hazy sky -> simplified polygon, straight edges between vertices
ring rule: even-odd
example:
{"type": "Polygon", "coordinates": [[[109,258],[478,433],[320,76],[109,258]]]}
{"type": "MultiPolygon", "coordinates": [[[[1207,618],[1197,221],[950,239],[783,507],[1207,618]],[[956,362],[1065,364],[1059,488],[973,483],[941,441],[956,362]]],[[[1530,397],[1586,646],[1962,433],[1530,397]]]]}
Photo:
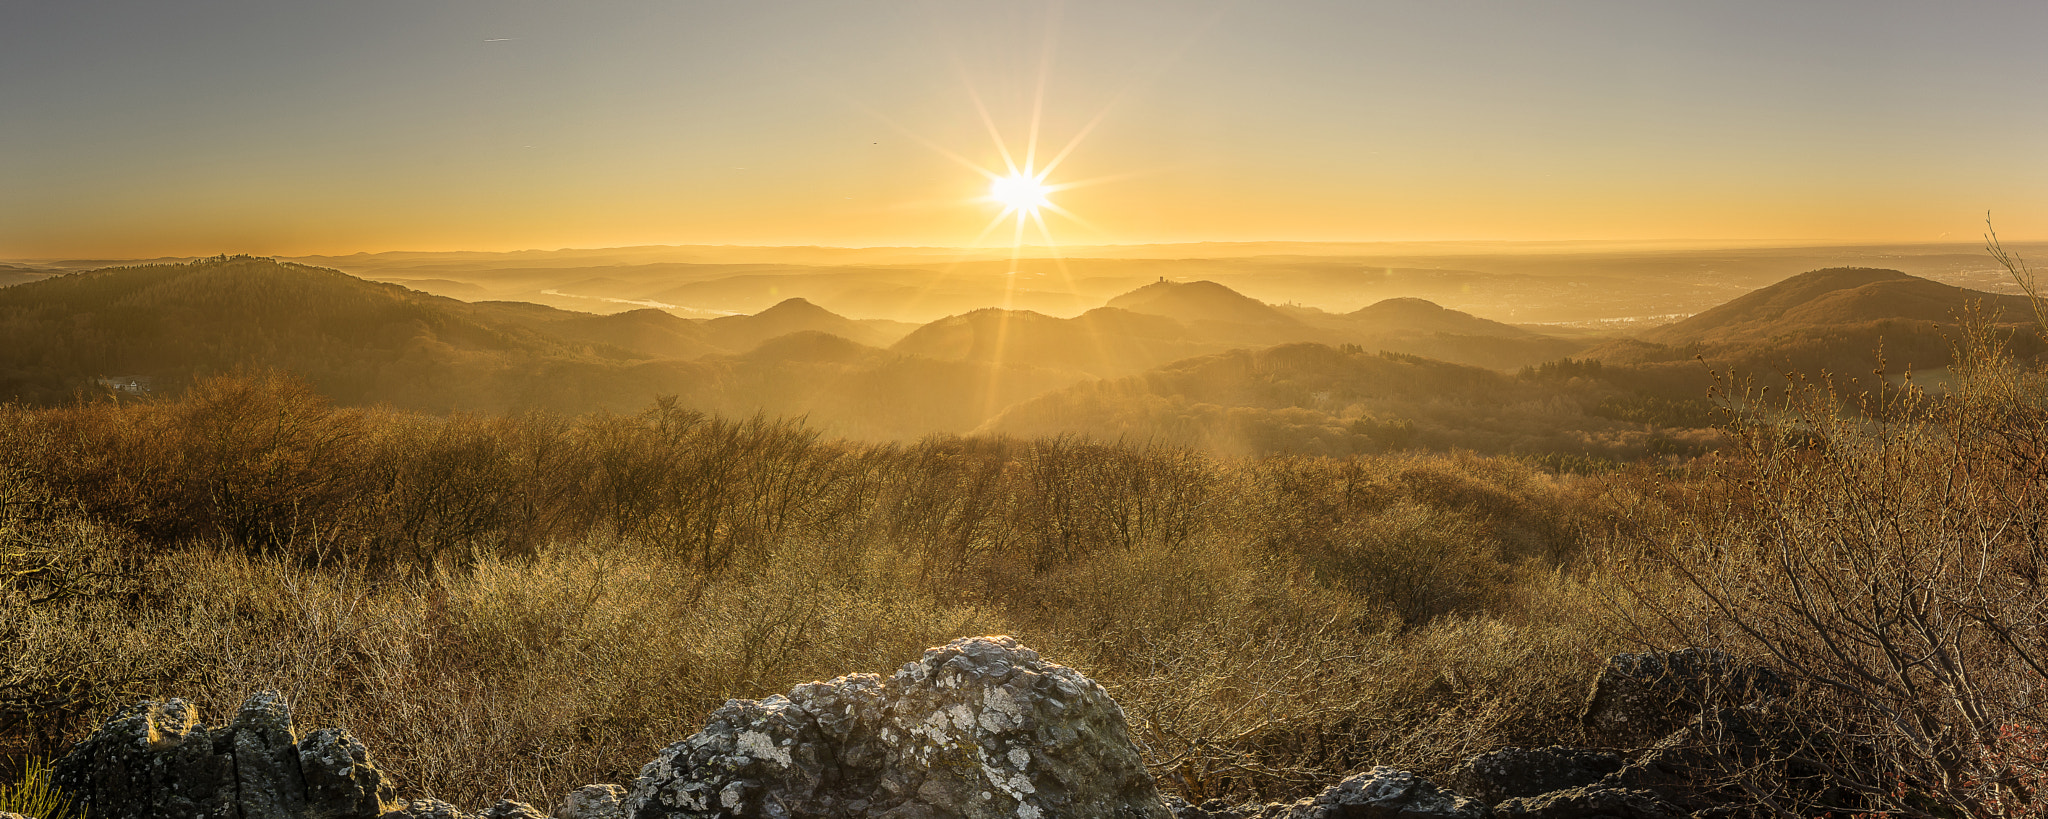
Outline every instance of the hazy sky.
{"type": "Polygon", "coordinates": [[[1243,0],[816,2],[641,0],[0,0],[0,258],[226,253],[300,254],[395,249],[508,249],[692,243],[966,244],[996,215],[986,180],[948,154],[994,169],[1002,162],[975,100],[1021,156],[1042,86],[1039,164],[1096,121],[1049,181],[1100,180],[1052,196],[1087,225],[1050,215],[1054,239],[1067,243],[1287,239],[1662,239],[1832,241],[1974,240],[1988,209],[2012,237],[2048,237],[2048,2],[1733,1],[1500,2],[1243,0]]]}

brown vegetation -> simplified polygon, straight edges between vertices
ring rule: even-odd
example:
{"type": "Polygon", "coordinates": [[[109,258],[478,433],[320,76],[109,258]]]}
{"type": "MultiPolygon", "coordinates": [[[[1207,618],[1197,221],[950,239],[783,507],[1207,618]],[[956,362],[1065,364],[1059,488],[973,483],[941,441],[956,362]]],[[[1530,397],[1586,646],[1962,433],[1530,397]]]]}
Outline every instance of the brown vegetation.
{"type": "Polygon", "coordinates": [[[53,752],[111,708],[141,696],[185,696],[220,714],[254,688],[283,689],[309,726],[343,724],[367,740],[407,790],[473,801],[503,795],[541,802],[585,781],[616,781],[726,698],[762,696],[806,680],[887,667],[959,634],[1006,631],[1104,681],[1127,707],[1150,762],[1192,796],[1294,794],[1372,761],[1438,766],[1499,742],[1540,742],[1570,734],[1566,716],[1603,644],[1576,563],[1615,490],[1509,461],[1419,456],[1223,461],[1190,450],[1103,445],[1076,439],[936,438],[909,446],[835,443],[791,421],[718,419],[665,403],[633,416],[434,417],[332,407],[292,379],[209,379],[182,399],[9,410],[4,422],[7,578],[0,588],[0,736],[16,751],[53,752]]]}
{"type": "MultiPolygon", "coordinates": [[[[1755,712],[1704,711],[1690,730],[1726,788],[1773,814],[2038,815],[2048,778],[2039,690],[2047,675],[2048,381],[2034,362],[2039,332],[1963,315],[1939,390],[1882,370],[1857,379],[1786,376],[1792,390],[1728,389],[1711,405],[1660,388],[1658,368],[1563,358],[1516,375],[1317,343],[1218,354],[1023,404],[986,435],[876,444],[829,437],[801,421],[715,412],[675,397],[633,413],[442,415],[334,405],[308,383],[278,375],[204,377],[177,397],[0,409],[0,754],[54,753],[113,708],[139,697],[187,696],[218,715],[256,688],[284,690],[307,726],[344,725],[366,740],[406,791],[475,803],[504,796],[542,803],[584,782],[623,780],[660,745],[688,735],[716,704],[850,671],[877,671],[960,634],[1006,632],[1105,683],[1126,709],[1146,760],[1167,786],[1193,799],[1297,796],[1376,762],[1433,772],[1482,749],[1575,740],[1574,707],[1605,656],[1619,647],[1709,645],[1764,664],[1792,682],[1769,742],[1721,741],[1755,728],[1755,712]],[[1725,450],[1701,430],[1724,420],[1725,450]]],[[[810,379],[690,362],[763,390],[808,388],[843,358],[873,365],[880,351],[811,334],[734,359],[800,368],[810,379]]],[[[1744,348],[1840,355],[1857,324],[1775,337],[1744,348]]],[[[695,343],[664,318],[634,317],[600,329],[639,344],[695,343]]],[[[886,405],[919,371],[902,360],[875,366],[859,395],[886,405]]],[[[578,352],[536,382],[578,391],[578,352]]],[[[985,364],[945,362],[982,377],[966,394],[986,396],[999,386],[985,364]]],[[[893,412],[963,412],[934,403],[893,412]]]]}

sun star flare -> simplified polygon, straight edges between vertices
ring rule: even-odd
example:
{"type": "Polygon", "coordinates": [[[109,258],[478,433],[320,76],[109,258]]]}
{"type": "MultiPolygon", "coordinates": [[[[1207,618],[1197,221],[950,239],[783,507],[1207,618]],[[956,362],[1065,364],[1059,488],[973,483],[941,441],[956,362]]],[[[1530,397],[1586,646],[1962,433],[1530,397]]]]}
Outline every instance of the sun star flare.
{"type": "Polygon", "coordinates": [[[990,187],[990,198],[1006,207],[1006,211],[1020,211],[1027,215],[1034,215],[1039,208],[1049,205],[1048,196],[1052,189],[1044,184],[1043,175],[1034,176],[1022,172],[994,179],[990,187]]]}

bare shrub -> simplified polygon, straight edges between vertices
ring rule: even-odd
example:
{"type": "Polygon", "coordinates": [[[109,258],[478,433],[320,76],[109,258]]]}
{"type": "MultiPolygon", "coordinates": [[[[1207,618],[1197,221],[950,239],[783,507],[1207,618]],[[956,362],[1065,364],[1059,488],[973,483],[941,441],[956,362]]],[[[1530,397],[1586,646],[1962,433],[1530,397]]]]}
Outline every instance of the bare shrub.
{"type": "Polygon", "coordinates": [[[1813,730],[1768,761],[1723,752],[1718,765],[1757,802],[1779,812],[1860,811],[1903,816],[2036,816],[2043,809],[2039,739],[2044,723],[2042,687],[2048,679],[2048,487],[2048,376],[2006,355],[2004,340],[1981,319],[1965,330],[1944,390],[1897,383],[1883,372],[1858,380],[1799,379],[1785,396],[1733,395],[1737,446],[1723,467],[1725,497],[1650,551],[1674,570],[1704,606],[1697,613],[1669,609],[1670,623],[1695,643],[1721,643],[1768,660],[1808,689],[1802,703],[1813,730]],[[1787,763],[1818,772],[1837,789],[1829,792],[1787,790],[1783,781],[1787,763]]]}

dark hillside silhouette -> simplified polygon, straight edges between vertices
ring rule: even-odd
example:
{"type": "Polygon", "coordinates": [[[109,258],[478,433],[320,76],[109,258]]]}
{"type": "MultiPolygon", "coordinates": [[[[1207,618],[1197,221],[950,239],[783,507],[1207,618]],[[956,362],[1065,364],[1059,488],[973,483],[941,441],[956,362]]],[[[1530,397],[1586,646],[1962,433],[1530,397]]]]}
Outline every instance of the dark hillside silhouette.
{"type": "Polygon", "coordinates": [[[691,359],[721,351],[702,324],[651,308],[604,315],[595,315],[522,302],[480,302],[471,306],[479,315],[521,325],[575,344],[591,346],[593,352],[601,350],[613,357],[652,359],[691,359]]]}
{"type": "Polygon", "coordinates": [[[770,316],[722,325],[734,349],[712,343],[709,325],[646,309],[601,316],[521,303],[470,304],[314,267],[249,257],[220,257],[189,263],[106,269],[0,289],[0,384],[0,398],[49,405],[106,389],[101,379],[137,385],[135,392],[171,398],[206,376],[243,371],[288,372],[338,404],[446,412],[634,410],[669,395],[685,407],[728,415],[808,416],[819,429],[852,438],[889,439],[968,431],[1012,403],[1079,380],[1081,373],[969,360],[944,361],[880,351],[815,329],[755,339],[748,334],[810,323],[873,329],[798,302],[770,316]]]}
{"type": "Polygon", "coordinates": [[[1511,325],[1474,316],[1466,312],[1448,309],[1426,300],[1417,298],[1387,299],[1346,314],[1341,317],[1364,326],[1375,332],[1397,334],[1439,333],[1473,336],[1494,336],[1506,338],[1529,338],[1537,334],[1511,325]]]}
{"type": "Polygon", "coordinates": [[[1645,340],[1667,344],[1716,343],[1767,338],[1821,326],[1853,325],[1884,320],[1955,323],[1974,301],[1988,311],[2002,312],[2006,321],[2031,320],[2032,310],[2024,298],[1975,291],[1927,280],[1893,270],[1866,268],[1829,268],[1800,274],[1684,320],[1643,334],[1645,340]]]}
{"type": "Polygon", "coordinates": [[[469,305],[391,285],[368,282],[330,270],[249,257],[221,257],[193,263],[116,268],[61,276],[0,290],[0,347],[9,350],[8,371],[0,374],[0,394],[34,400],[59,400],[97,375],[154,375],[161,387],[175,387],[197,376],[246,368],[283,368],[297,373],[339,400],[363,403],[395,394],[413,397],[419,406],[452,405],[452,396],[467,391],[493,393],[488,375],[509,359],[535,360],[569,355],[567,344],[528,329],[479,316],[469,305]]]}
{"type": "Polygon", "coordinates": [[[1891,270],[1868,268],[1826,268],[1795,276],[1669,326],[1644,333],[1641,339],[1609,341],[1586,351],[1583,357],[1637,366],[1639,374],[1665,392],[1704,391],[1710,383],[1708,368],[1760,378],[1763,385],[1779,385],[1788,371],[1855,377],[1867,375],[1881,362],[1890,375],[1944,369],[1952,357],[1964,323],[1973,313],[1994,325],[2014,354],[2029,358],[2041,354],[2041,341],[2034,333],[2012,332],[2034,322],[2033,312],[2025,299],[1956,287],[1891,270]]]}
{"type": "Polygon", "coordinates": [[[920,327],[892,347],[895,351],[938,359],[988,362],[1014,366],[1034,366],[1099,376],[1123,375],[1185,357],[1228,349],[1231,340],[1200,336],[1175,319],[1112,308],[1097,309],[1071,319],[1060,319],[1033,312],[990,308],[944,319],[920,327]]]}

